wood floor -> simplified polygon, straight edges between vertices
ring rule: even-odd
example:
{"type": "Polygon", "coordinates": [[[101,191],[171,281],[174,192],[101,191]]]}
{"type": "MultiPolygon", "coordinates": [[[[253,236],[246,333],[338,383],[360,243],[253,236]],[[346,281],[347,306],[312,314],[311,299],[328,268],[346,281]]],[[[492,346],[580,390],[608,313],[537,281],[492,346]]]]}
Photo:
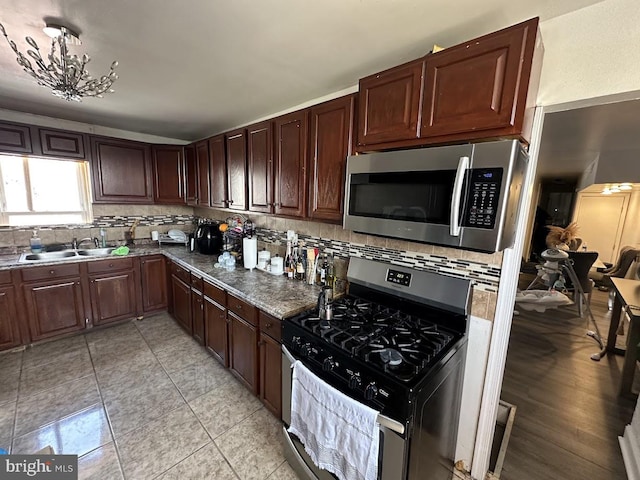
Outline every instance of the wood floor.
{"type": "MultiPolygon", "coordinates": [[[[552,479],[575,480],[606,480],[627,479],[617,437],[623,433],[624,426],[630,422],[635,405],[635,400],[619,398],[616,393],[621,371],[623,356],[608,356],[596,363],[589,356],[599,350],[595,341],[586,336],[586,319],[579,318],[575,307],[564,307],[542,313],[520,311],[520,315],[514,315],[501,399],[517,406],[517,412],[501,476],[502,480],[548,480],[552,479]]],[[[606,314],[607,292],[594,291],[591,306],[602,334],[606,338],[609,323],[606,314]]]]}

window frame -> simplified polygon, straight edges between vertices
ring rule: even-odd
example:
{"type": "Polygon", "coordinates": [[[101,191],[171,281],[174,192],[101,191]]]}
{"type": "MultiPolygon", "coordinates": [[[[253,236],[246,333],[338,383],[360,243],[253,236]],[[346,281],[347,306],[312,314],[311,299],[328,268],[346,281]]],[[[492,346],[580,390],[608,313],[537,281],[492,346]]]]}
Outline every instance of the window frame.
{"type": "MultiPolygon", "coordinates": [[[[33,224],[10,224],[11,216],[29,217],[34,216],[57,216],[75,214],[81,215],[81,222],[76,224],[92,224],[93,220],[90,169],[89,160],[75,160],[56,157],[42,157],[25,154],[0,154],[0,157],[11,157],[23,161],[23,170],[26,189],[27,211],[8,211],[7,206],[7,201],[2,172],[0,167],[0,227],[22,227],[37,226],[33,224]],[[79,199],[81,210],[57,211],[35,211],[33,207],[33,190],[31,186],[30,169],[29,160],[32,159],[71,162],[79,164],[76,169],[76,179],[80,195],[79,199]]],[[[36,225],[51,226],[71,224],[62,222],[49,222],[45,223],[41,222],[36,225]]]]}

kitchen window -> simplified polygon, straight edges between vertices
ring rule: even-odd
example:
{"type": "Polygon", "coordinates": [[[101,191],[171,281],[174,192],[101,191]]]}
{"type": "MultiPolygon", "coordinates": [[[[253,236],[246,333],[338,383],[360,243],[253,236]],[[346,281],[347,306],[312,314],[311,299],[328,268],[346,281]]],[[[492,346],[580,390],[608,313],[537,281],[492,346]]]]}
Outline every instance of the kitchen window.
{"type": "Polygon", "coordinates": [[[91,223],[92,219],[90,198],[88,162],[40,158],[36,157],[0,155],[0,225],[24,226],[91,223]]]}

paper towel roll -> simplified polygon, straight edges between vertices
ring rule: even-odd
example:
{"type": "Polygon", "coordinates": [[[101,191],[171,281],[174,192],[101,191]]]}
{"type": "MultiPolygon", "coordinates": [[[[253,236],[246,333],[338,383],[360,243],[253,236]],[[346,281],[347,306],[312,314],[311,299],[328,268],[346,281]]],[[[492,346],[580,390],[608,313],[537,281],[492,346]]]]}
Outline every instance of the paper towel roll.
{"type": "Polygon", "coordinates": [[[252,269],[256,267],[257,261],[257,238],[243,238],[243,257],[244,267],[248,269],[252,269]]]}

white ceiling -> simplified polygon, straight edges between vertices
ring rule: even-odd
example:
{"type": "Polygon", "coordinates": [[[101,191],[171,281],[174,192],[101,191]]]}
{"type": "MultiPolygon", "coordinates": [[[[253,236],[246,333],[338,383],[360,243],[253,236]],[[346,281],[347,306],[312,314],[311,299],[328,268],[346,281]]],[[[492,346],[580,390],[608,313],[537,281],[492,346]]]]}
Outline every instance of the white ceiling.
{"type": "Polygon", "coordinates": [[[25,112],[184,140],[195,140],[293,107],[304,102],[356,85],[359,78],[423,55],[436,43],[446,47],[536,16],[544,21],[596,3],[601,0],[456,0],[226,0],[0,0],[0,22],[23,53],[27,50],[25,35],[33,37],[43,51],[48,52],[49,40],[42,31],[46,18],[79,30],[83,45],[75,48],[74,53],[87,53],[93,58],[88,69],[93,76],[105,75],[112,60],[118,60],[120,79],[113,85],[116,92],[101,99],[86,98],[82,103],[67,102],[54,97],[45,89],[36,85],[19,67],[8,44],[0,37],[0,108],[25,112]]]}

